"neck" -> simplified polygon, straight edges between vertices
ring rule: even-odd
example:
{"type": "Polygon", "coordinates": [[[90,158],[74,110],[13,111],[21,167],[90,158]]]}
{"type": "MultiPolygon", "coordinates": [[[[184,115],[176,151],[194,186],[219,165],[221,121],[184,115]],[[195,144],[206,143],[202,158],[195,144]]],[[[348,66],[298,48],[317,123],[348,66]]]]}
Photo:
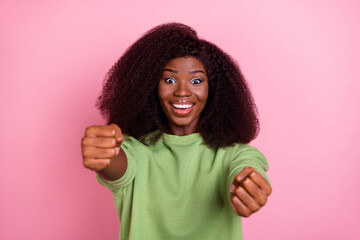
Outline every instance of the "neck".
{"type": "Polygon", "coordinates": [[[196,130],[197,123],[195,124],[184,126],[180,126],[169,124],[165,130],[165,133],[173,135],[182,136],[183,136],[198,132],[196,130]]]}

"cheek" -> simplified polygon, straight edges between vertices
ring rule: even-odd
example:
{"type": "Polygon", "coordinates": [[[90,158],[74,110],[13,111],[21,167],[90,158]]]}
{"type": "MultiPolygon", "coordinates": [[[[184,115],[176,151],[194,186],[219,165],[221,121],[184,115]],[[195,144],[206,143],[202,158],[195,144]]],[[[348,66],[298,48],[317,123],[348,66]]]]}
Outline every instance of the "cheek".
{"type": "Polygon", "coordinates": [[[161,84],[159,84],[157,94],[158,94],[158,98],[160,102],[161,103],[162,103],[164,98],[165,98],[164,89],[161,84]]]}
{"type": "Polygon", "coordinates": [[[166,101],[169,95],[170,93],[171,95],[171,88],[160,83],[158,87],[158,92],[157,90],[159,100],[160,102],[165,101],[166,101]]]}
{"type": "Polygon", "coordinates": [[[203,89],[199,89],[197,93],[198,99],[201,102],[206,103],[208,96],[208,87],[204,87],[203,89]]]}
{"type": "Polygon", "coordinates": [[[157,93],[158,97],[158,102],[159,100],[160,107],[163,113],[167,116],[168,116],[168,111],[170,111],[166,108],[170,107],[166,104],[168,101],[168,97],[167,88],[159,84],[157,93]]]}

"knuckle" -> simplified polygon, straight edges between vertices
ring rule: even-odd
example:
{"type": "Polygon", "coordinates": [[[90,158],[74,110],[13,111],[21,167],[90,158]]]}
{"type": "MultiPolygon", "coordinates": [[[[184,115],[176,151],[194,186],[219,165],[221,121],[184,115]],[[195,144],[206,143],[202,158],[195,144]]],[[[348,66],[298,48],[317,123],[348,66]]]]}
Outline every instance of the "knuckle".
{"type": "Polygon", "coordinates": [[[91,166],[87,160],[84,160],[83,162],[83,166],[86,168],[91,169],[91,166]]]}
{"type": "Polygon", "coordinates": [[[242,186],[238,186],[235,191],[236,195],[240,198],[247,198],[247,195],[243,187],[242,186]]]}
{"type": "Polygon", "coordinates": [[[103,153],[105,154],[103,155],[110,156],[115,156],[115,149],[113,148],[108,148],[110,149],[105,149],[103,153]]]}
{"type": "Polygon", "coordinates": [[[82,150],[83,156],[89,156],[90,154],[88,148],[83,148],[83,152],[82,150]]]}
{"type": "Polygon", "coordinates": [[[246,218],[250,216],[251,214],[252,213],[248,210],[249,211],[243,211],[245,212],[241,214],[241,216],[246,218]]]}
{"type": "Polygon", "coordinates": [[[114,133],[115,133],[116,129],[116,125],[112,123],[113,124],[108,125],[107,128],[114,133]]]}
{"type": "Polygon", "coordinates": [[[263,196],[262,196],[259,201],[260,206],[264,206],[265,205],[267,201],[267,197],[263,196]]]}
{"type": "Polygon", "coordinates": [[[112,156],[111,154],[112,158],[114,156],[116,156],[116,149],[115,148],[111,148],[111,152],[112,156]]]}
{"type": "Polygon", "coordinates": [[[86,135],[92,131],[90,130],[94,127],[91,126],[89,128],[88,126],[85,130],[85,135],[86,135]]]}
{"type": "Polygon", "coordinates": [[[115,153],[115,149],[113,148],[108,148],[106,149],[98,149],[98,152],[97,157],[102,158],[112,157],[115,156],[114,151],[115,153]]]}
{"type": "Polygon", "coordinates": [[[116,146],[116,141],[113,137],[110,141],[111,141],[111,146],[114,147],[116,146]]]}
{"type": "Polygon", "coordinates": [[[257,212],[260,208],[261,207],[257,204],[253,204],[251,208],[249,209],[253,212],[257,212]]]}
{"type": "Polygon", "coordinates": [[[248,185],[249,184],[251,180],[247,177],[243,182],[244,185],[248,185]]]}
{"type": "Polygon", "coordinates": [[[88,138],[84,137],[81,139],[81,145],[84,146],[88,144],[88,138]]]}
{"type": "Polygon", "coordinates": [[[236,195],[238,196],[242,196],[242,192],[240,187],[237,187],[235,190],[236,195]]]}

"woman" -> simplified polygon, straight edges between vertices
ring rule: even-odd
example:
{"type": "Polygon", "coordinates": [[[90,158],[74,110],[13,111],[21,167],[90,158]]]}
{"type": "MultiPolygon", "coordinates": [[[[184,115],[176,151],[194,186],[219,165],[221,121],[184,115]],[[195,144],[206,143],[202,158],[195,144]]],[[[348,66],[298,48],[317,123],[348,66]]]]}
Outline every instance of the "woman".
{"type": "Polygon", "coordinates": [[[158,26],[148,32],[133,44],[112,68],[108,74],[97,105],[109,125],[88,127],[82,140],[83,163],[85,167],[97,172],[98,181],[112,191],[121,226],[119,239],[242,239],[241,216],[247,217],[264,206],[271,191],[265,172],[268,168],[266,160],[260,152],[247,144],[256,137],[259,127],[254,102],[245,80],[238,67],[232,59],[214,44],[198,38],[196,32],[188,26],[177,23],[171,23],[158,26]]]}

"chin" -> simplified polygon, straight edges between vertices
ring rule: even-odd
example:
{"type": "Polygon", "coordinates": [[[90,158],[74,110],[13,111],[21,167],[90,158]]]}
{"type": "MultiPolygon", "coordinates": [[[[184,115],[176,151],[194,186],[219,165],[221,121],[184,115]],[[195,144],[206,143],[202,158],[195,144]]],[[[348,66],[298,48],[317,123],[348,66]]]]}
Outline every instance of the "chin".
{"type": "Polygon", "coordinates": [[[178,127],[187,127],[192,125],[193,121],[190,119],[191,120],[187,119],[183,119],[177,120],[178,119],[173,119],[172,124],[178,127]]]}

